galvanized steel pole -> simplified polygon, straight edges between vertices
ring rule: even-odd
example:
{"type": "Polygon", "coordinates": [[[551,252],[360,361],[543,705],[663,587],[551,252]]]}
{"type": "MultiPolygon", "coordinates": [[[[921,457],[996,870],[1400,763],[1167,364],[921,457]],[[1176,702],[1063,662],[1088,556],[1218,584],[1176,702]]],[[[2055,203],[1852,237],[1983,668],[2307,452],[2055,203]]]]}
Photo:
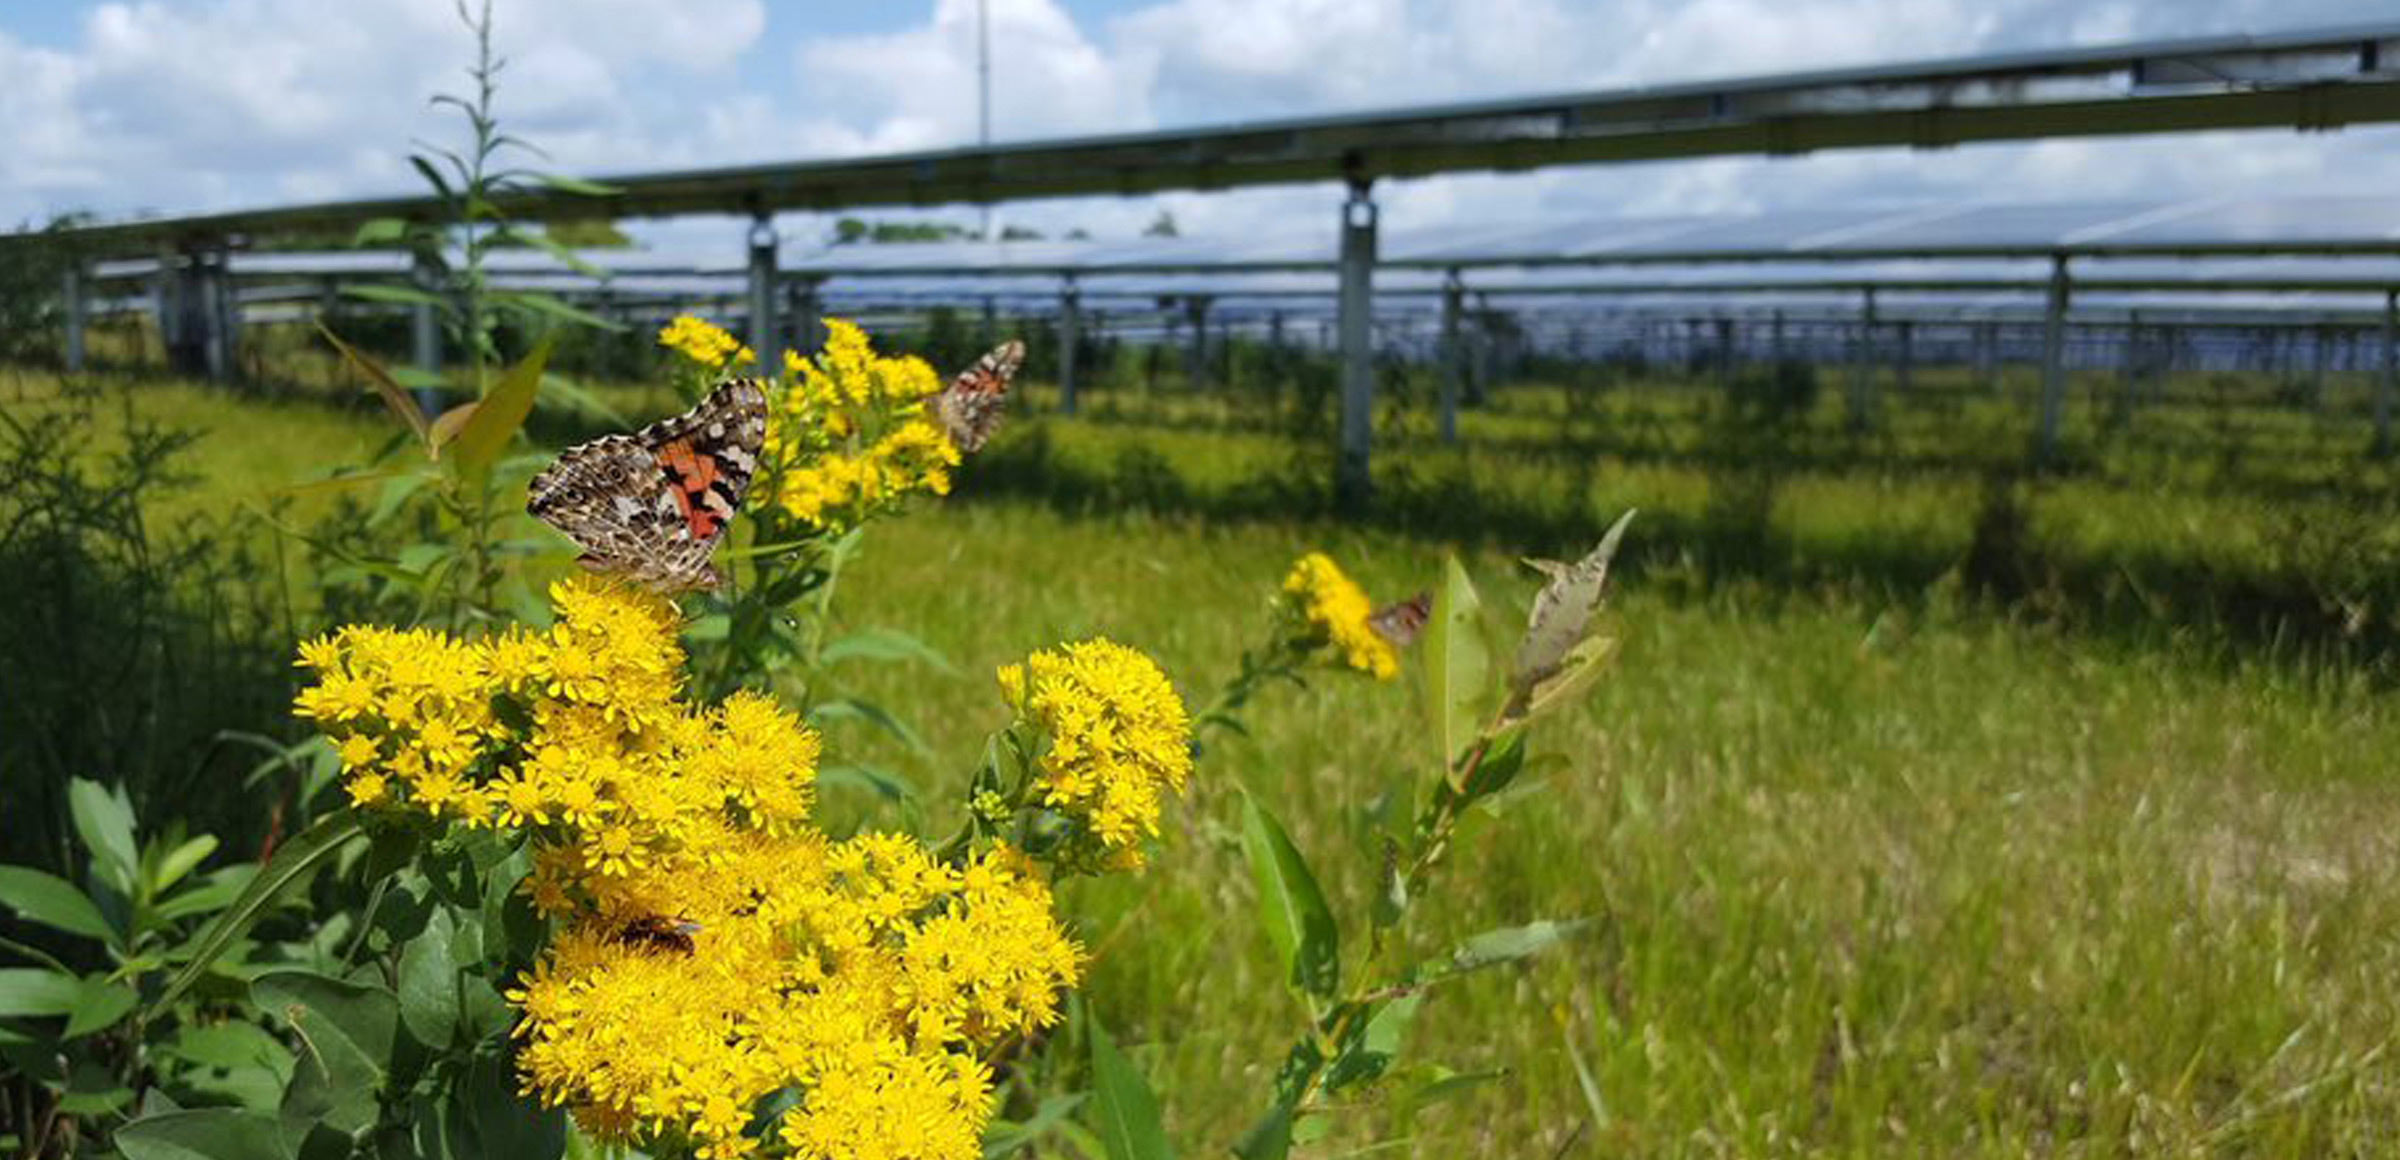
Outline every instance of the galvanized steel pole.
{"type": "Polygon", "coordinates": [[[2381,373],[2373,404],[2374,437],[2373,452],[2379,456],[2389,455],[2393,449],[2392,428],[2395,394],[2400,392],[2400,290],[2387,291],[2382,323],[2381,373]]]}
{"type": "Polygon", "coordinates": [[[1069,415],[1077,413],[1078,361],[1081,338],[1080,293],[1075,274],[1070,272],[1063,276],[1061,291],[1061,317],[1058,353],[1062,412],[1069,415]]]}
{"type": "Polygon", "coordinates": [[[1457,414],[1466,368],[1466,355],[1462,334],[1462,317],[1465,289],[1459,270],[1453,266],[1446,274],[1443,285],[1439,359],[1439,413],[1440,437],[1445,444],[1457,443],[1457,414]]]}
{"type": "Polygon", "coordinates": [[[749,344],[758,357],[760,373],[773,377],[780,368],[780,349],[776,325],[777,238],[773,229],[771,214],[755,213],[748,235],[749,317],[749,344]]]}
{"type": "Polygon", "coordinates": [[[2043,357],[2043,389],[2035,454],[2037,465],[2047,465],[2055,459],[2058,447],[2060,422],[2067,385],[2065,361],[2065,324],[2071,287],[2067,257],[2062,254],[2053,256],[2046,303],[2043,357]]]}
{"type": "MultiPolygon", "coordinates": [[[[438,375],[442,367],[441,323],[434,304],[429,301],[420,301],[411,307],[411,362],[416,371],[428,377],[438,375]]],[[[441,277],[440,258],[429,246],[415,250],[412,260],[411,281],[420,293],[431,295],[439,293],[441,277]]],[[[429,383],[416,390],[418,407],[428,415],[437,414],[441,407],[439,392],[429,383]]]]}
{"type": "Polygon", "coordinates": [[[1369,179],[1353,178],[1341,212],[1340,264],[1338,322],[1342,385],[1335,490],[1336,504],[1348,510],[1363,509],[1371,494],[1370,451],[1374,378],[1371,347],[1372,277],[1376,251],[1377,210],[1369,195],[1369,179]]]}
{"type": "Polygon", "coordinates": [[[1870,426],[1871,418],[1875,350],[1876,314],[1876,297],[1874,288],[1868,286],[1863,293],[1863,311],[1854,347],[1848,396],[1848,425],[1853,432],[1863,432],[1870,426]]]}
{"type": "Polygon", "coordinates": [[[78,373],[85,369],[86,353],[85,324],[86,301],[83,286],[83,270],[80,260],[68,263],[62,277],[62,298],[66,369],[71,373],[78,373]]]}
{"type": "Polygon", "coordinates": [[[1208,316],[1211,299],[1204,295],[1192,295],[1185,298],[1184,303],[1190,326],[1186,339],[1185,360],[1185,376],[1188,389],[1198,391],[1210,385],[1207,340],[1208,316]]]}

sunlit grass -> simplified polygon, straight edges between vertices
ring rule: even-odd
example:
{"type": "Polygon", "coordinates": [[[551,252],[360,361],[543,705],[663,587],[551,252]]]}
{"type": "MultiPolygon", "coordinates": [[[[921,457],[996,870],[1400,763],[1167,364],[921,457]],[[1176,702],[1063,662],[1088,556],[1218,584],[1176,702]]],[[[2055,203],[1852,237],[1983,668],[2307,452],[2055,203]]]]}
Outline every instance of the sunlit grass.
{"type": "MultiPolygon", "coordinates": [[[[1632,505],[1637,564],[1608,616],[1625,643],[1614,675],[1537,745],[1560,760],[1542,790],[1469,830],[1416,920],[1423,955],[1479,929],[1548,917],[1598,918],[1591,934],[1530,968],[1478,975],[1437,996],[1417,1023],[1415,1058],[1512,1073],[1405,1122],[1387,1105],[1341,1115],[1325,1155],[1397,1136],[1421,1155],[1659,1155],[2374,1155],[2400,1120],[2400,1074],[2392,1067],[2400,809],[2388,786],[2400,739],[2377,652],[2334,660],[2158,616],[2155,633],[2100,633],[2037,574],[2013,604],[1979,599],[1962,578],[1993,472],[2023,458],[2022,408],[1996,400],[1888,408],[1884,434],[1851,442],[1830,377],[1826,396],[1774,456],[1708,458],[1723,437],[1703,392],[1618,388],[1592,403],[1529,390],[1468,421],[1469,452],[1434,447],[1421,415],[1396,417],[1385,465],[1402,502],[1452,489],[1465,518],[1347,525],[1274,513],[1259,478],[1305,478],[1321,461],[1227,403],[1178,401],[1012,425],[994,471],[968,475],[956,500],[879,528],[839,591],[840,624],[901,626],[939,647],[957,667],[850,665],[844,687],[889,706],[924,736],[922,750],[848,721],[834,726],[835,756],[895,770],[941,801],[1003,713],[990,673],[1036,646],[1102,633],[1153,653],[1196,701],[1231,672],[1282,569],[1303,549],[1325,548],[1380,597],[1423,588],[1453,540],[1482,584],[1495,637],[1518,625],[1536,578],[1516,564],[1512,528],[1570,542],[1632,505]],[[1019,470],[1058,468],[1090,488],[1040,490],[1019,470]]],[[[1273,1062],[1295,1028],[1228,824],[1239,786],[1273,804],[1350,913],[1361,912],[1375,866],[1366,813],[1427,777],[1411,685],[1328,678],[1262,700],[1248,737],[1216,743],[1152,873],[1084,886],[1064,903],[1098,953],[1087,996],[1149,1071],[1186,1155],[1221,1150],[1266,1102],[1273,1062]]],[[[2311,520],[2365,528],[2388,501],[2385,469],[2358,459],[2359,423],[2247,408],[2232,429],[2202,403],[2145,410],[2119,435],[2077,427],[2087,467],[2022,491],[2030,537],[2047,560],[2124,570],[2133,606],[2159,576],[2201,592],[2223,577],[2315,574],[2311,520]]],[[[369,403],[263,402],[187,385],[140,383],[129,394],[139,412],[205,429],[191,464],[208,482],[185,503],[220,506],[372,452],[390,423],[369,403]]],[[[888,825],[898,816],[856,790],[828,790],[828,813],[888,825]]],[[[41,380],[4,379],[11,409],[40,398],[41,380]]]]}

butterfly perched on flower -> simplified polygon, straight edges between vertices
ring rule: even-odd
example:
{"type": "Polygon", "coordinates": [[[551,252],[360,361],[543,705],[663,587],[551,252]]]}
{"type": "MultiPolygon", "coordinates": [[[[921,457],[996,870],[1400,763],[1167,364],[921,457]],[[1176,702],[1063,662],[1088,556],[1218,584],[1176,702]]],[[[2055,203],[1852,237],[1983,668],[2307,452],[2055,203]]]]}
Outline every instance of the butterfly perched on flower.
{"type": "Polygon", "coordinates": [[[1406,648],[1418,637],[1429,620],[1432,609],[1432,597],[1430,591],[1422,591],[1410,599],[1393,603],[1375,611],[1368,618],[1369,628],[1396,648],[1406,648]]]}
{"type": "Polygon", "coordinates": [[[952,443],[964,454],[979,451],[997,428],[1010,385],[1026,354],[1023,342],[1012,339],[981,357],[973,366],[958,375],[936,398],[935,411],[952,443]]]}
{"type": "Polygon", "coordinates": [[[605,436],[571,447],[530,483],[527,511],[568,536],[583,550],[578,562],[594,570],[619,574],[651,588],[670,592],[719,587],[725,577],[709,560],[755,474],[767,424],[767,399],[760,380],[736,377],[721,384],[689,412],[648,425],[634,434],[605,436]]]}

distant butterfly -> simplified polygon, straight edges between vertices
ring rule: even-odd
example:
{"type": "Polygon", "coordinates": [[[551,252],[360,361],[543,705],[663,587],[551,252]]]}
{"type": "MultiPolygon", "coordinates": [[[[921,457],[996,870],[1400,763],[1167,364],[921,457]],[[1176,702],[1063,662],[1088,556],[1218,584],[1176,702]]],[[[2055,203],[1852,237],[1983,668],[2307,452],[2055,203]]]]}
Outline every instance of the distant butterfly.
{"type": "Polygon", "coordinates": [[[1371,629],[1397,648],[1406,648],[1419,636],[1429,619],[1432,608],[1432,597],[1429,591],[1419,593],[1410,599],[1389,605],[1372,613],[1367,621],[1371,629]]]}
{"type": "Polygon", "coordinates": [[[619,574],[645,586],[669,592],[720,587],[725,577],[709,560],[754,475],[767,424],[766,396],[759,380],[740,378],[725,381],[689,412],[651,424],[630,435],[609,435],[570,448],[530,483],[527,511],[562,532],[584,550],[578,562],[594,570],[619,574]]]}
{"type": "Polygon", "coordinates": [[[936,413],[953,444],[964,453],[980,451],[997,428],[1012,378],[1022,364],[1026,352],[1022,341],[1010,340],[983,356],[970,368],[957,376],[936,398],[936,413]]]}
{"type": "Polygon", "coordinates": [[[616,941],[624,945],[641,948],[672,951],[687,955],[695,951],[693,936],[702,929],[700,924],[683,919],[672,920],[656,916],[642,916],[627,923],[617,931],[616,941]]]}

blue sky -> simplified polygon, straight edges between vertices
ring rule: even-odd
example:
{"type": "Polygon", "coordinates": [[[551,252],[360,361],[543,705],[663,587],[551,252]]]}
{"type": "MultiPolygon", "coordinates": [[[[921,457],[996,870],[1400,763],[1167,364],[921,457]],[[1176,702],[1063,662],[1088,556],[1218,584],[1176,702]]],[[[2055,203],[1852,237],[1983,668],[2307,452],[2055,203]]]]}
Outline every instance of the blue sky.
{"type": "MultiPolygon", "coordinates": [[[[2136,39],[2400,21],[2397,0],[1212,0],[992,0],[995,135],[1022,139],[2136,39]]],[[[425,106],[427,95],[456,85],[467,45],[446,0],[0,0],[0,226],[41,220],[60,212],[181,212],[413,190],[411,139],[456,140],[456,126],[425,106]]],[[[731,0],[495,0],[502,49],[514,62],[501,91],[502,116],[568,172],[608,173],[954,145],[974,138],[974,0],[896,0],[843,4],[731,0]]],[[[1814,204],[2170,198],[2247,192],[2356,193],[2400,189],[2400,129],[2267,133],[1690,162],[1402,182],[1385,191],[1386,219],[1419,226],[1597,213],[1732,212],[1814,204]]],[[[1132,234],[1165,207],[1192,232],[1242,232],[1329,220],[1336,190],[1304,187],[1239,194],[1036,203],[1002,209],[1005,219],[1042,228],[1132,234]]],[[[681,235],[732,248],[736,230],[690,225],[644,232],[666,244],[681,235]]],[[[827,223],[800,216],[780,222],[788,238],[811,239],[827,223]]]]}

